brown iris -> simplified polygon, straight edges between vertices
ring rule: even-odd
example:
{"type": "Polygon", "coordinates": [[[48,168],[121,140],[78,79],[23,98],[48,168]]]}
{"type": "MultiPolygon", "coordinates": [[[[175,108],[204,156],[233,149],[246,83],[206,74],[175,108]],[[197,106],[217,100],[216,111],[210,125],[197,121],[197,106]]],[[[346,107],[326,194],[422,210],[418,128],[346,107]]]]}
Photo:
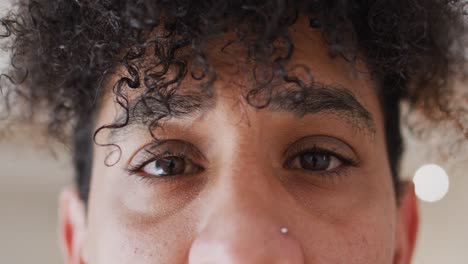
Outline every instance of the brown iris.
{"type": "Polygon", "coordinates": [[[307,170],[318,171],[327,170],[329,167],[331,163],[331,158],[329,154],[311,153],[305,153],[300,156],[300,164],[302,168],[307,170]]]}
{"type": "Polygon", "coordinates": [[[176,175],[183,174],[186,168],[186,164],[185,160],[181,157],[173,156],[169,156],[171,157],[166,157],[156,160],[153,164],[157,176],[163,176],[176,175]]]}

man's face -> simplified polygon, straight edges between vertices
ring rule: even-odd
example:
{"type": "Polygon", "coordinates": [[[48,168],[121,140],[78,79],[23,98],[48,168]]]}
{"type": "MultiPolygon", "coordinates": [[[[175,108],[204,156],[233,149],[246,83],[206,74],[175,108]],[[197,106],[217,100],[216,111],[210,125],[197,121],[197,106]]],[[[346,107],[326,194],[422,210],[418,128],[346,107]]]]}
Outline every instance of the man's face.
{"type": "MultiPolygon", "coordinates": [[[[331,58],[319,32],[298,23],[291,30],[295,51],[289,65],[304,65],[310,69],[318,84],[304,101],[297,104],[285,97],[279,97],[266,108],[260,109],[250,106],[245,99],[245,90],[253,85],[250,79],[244,77],[242,67],[233,70],[232,55],[211,54],[218,78],[213,85],[213,102],[190,114],[163,120],[153,133],[159,141],[155,144],[147,125],[131,124],[120,132],[102,132],[97,140],[110,140],[120,146],[121,156],[115,166],[106,166],[105,161],[109,154],[109,147],[95,147],[91,188],[87,214],[79,213],[86,221],[72,220],[73,237],[78,257],[73,259],[89,263],[337,263],[407,263],[411,250],[404,238],[408,228],[401,208],[397,208],[386,149],[384,123],[375,86],[363,65],[358,63],[355,71],[341,58],[331,58]]],[[[121,110],[109,95],[104,101],[96,127],[114,122],[121,110]]],[[[297,73],[307,83],[306,77],[298,69],[297,73]]],[[[196,82],[187,77],[184,84],[196,82]]]]}

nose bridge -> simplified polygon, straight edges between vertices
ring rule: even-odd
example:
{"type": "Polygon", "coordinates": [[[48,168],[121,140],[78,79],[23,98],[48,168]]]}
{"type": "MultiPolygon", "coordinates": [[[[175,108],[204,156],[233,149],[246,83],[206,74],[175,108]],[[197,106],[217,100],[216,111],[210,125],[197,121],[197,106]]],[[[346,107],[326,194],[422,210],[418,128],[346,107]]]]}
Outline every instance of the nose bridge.
{"type": "Polygon", "coordinates": [[[215,219],[229,218],[223,221],[240,221],[241,218],[248,222],[253,218],[258,220],[262,218],[267,218],[271,221],[280,221],[281,215],[275,209],[275,205],[280,205],[274,200],[276,199],[275,190],[277,187],[270,177],[260,172],[262,170],[246,167],[234,173],[235,175],[220,177],[213,188],[213,206],[210,214],[216,215],[215,219]]]}
{"type": "Polygon", "coordinates": [[[288,225],[285,215],[281,213],[281,207],[286,207],[279,199],[281,190],[280,183],[276,181],[270,170],[261,159],[256,164],[254,159],[244,156],[249,153],[238,152],[224,168],[211,188],[207,200],[211,201],[207,207],[201,223],[200,232],[190,248],[189,263],[293,263],[303,263],[303,257],[300,245],[291,235],[284,232],[288,225]]]}
{"type": "Polygon", "coordinates": [[[277,187],[272,174],[261,158],[257,159],[253,157],[256,153],[246,153],[243,151],[238,151],[225,161],[210,189],[210,208],[206,211],[207,225],[216,221],[225,224],[230,223],[235,228],[242,226],[242,229],[254,228],[242,224],[254,220],[258,221],[267,218],[269,222],[280,222],[280,215],[272,209],[275,202],[275,190],[277,187]]]}
{"type": "Polygon", "coordinates": [[[277,176],[275,170],[262,142],[262,136],[256,126],[240,125],[232,128],[233,133],[230,133],[230,142],[223,145],[223,151],[221,160],[222,166],[219,167],[218,174],[212,188],[212,192],[214,204],[211,209],[211,215],[217,215],[215,219],[229,218],[222,221],[245,222],[255,219],[257,220],[266,219],[271,223],[276,221],[278,226],[282,221],[282,215],[278,210],[278,206],[286,202],[279,197],[285,198],[288,194],[283,188],[277,176]]]}
{"type": "Polygon", "coordinates": [[[263,215],[272,220],[277,220],[281,217],[276,210],[274,205],[278,205],[278,201],[274,201],[280,196],[279,193],[282,192],[281,184],[276,177],[274,170],[269,163],[257,149],[254,142],[244,142],[249,146],[233,153],[224,163],[224,165],[220,170],[212,189],[216,205],[212,208],[214,214],[221,214],[225,215],[232,214],[236,217],[248,218],[253,216],[257,218],[263,215]]]}

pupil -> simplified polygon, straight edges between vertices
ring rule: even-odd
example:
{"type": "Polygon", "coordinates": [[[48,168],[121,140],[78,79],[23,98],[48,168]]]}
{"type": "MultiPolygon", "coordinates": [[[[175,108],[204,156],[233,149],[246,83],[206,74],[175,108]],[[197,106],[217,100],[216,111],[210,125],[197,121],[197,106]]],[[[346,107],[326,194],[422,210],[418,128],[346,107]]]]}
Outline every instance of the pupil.
{"type": "Polygon", "coordinates": [[[160,159],[155,162],[155,168],[158,174],[159,175],[163,176],[168,175],[175,175],[183,173],[185,168],[185,163],[183,159],[179,157],[169,157],[161,159],[160,159]]]}
{"type": "Polygon", "coordinates": [[[329,167],[330,163],[330,156],[326,154],[319,154],[314,153],[310,154],[305,154],[301,156],[300,161],[301,165],[304,169],[317,171],[320,170],[325,170],[329,167]]]}

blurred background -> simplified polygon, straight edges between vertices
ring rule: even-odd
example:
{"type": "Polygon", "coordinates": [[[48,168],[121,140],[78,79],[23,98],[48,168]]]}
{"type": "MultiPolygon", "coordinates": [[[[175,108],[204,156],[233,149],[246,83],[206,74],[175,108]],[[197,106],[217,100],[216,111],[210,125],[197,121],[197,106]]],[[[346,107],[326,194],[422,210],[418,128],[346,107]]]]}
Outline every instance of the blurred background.
{"type": "MultiPolygon", "coordinates": [[[[69,150],[59,146],[53,146],[40,136],[39,129],[32,127],[22,127],[7,130],[5,135],[0,135],[0,263],[62,263],[58,244],[57,223],[58,196],[61,188],[72,183],[72,173],[69,150]]],[[[414,263],[419,264],[468,264],[468,144],[460,142],[453,144],[455,138],[459,136],[454,128],[447,124],[439,124],[438,128],[417,137],[405,130],[406,152],[403,160],[401,176],[409,180],[414,180],[420,200],[420,214],[421,222],[414,263]]],[[[418,122],[423,119],[416,113],[409,115],[403,113],[403,117],[411,122],[418,122]]],[[[8,1],[0,0],[0,9],[4,9],[8,1]]],[[[468,98],[465,93],[463,98],[468,98]]]]}

